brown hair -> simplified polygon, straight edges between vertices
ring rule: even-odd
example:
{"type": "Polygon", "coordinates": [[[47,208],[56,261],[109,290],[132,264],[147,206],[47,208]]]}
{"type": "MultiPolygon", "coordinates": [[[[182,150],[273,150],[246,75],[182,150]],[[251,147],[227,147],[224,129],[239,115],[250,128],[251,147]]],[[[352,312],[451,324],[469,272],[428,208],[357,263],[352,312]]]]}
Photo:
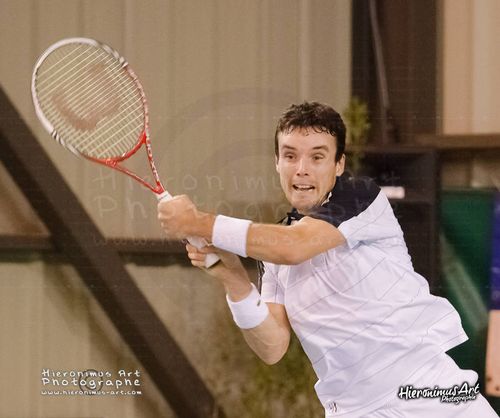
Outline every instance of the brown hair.
{"type": "Polygon", "coordinates": [[[319,133],[326,132],[335,137],[337,149],[335,160],[339,161],[344,153],[345,149],[345,143],[346,129],[343,121],[340,115],[330,106],[316,102],[304,102],[301,104],[293,104],[287,108],[280,118],[278,122],[275,134],[275,153],[277,158],[279,158],[278,136],[281,133],[289,133],[295,129],[299,128],[310,128],[319,133]]]}

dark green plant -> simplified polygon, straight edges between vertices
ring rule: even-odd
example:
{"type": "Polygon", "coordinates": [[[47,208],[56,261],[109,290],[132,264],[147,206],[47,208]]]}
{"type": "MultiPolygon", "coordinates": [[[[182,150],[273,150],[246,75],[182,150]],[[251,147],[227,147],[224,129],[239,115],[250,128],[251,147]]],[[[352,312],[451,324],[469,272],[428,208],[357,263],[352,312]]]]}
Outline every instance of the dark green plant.
{"type": "Polygon", "coordinates": [[[368,132],[371,126],[369,122],[369,113],[367,103],[355,96],[353,96],[347,106],[343,113],[343,117],[347,127],[347,145],[353,145],[350,161],[353,172],[358,173],[361,167],[361,161],[363,157],[363,153],[361,147],[366,144],[368,132]]]}
{"type": "Polygon", "coordinates": [[[250,380],[244,389],[243,396],[243,403],[252,418],[286,417],[291,418],[315,418],[323,415],[324,411],[314,391],[314,385],[317,379],[308,359],[303,351],[297,338],[293,335],[287,353],[283,359],[275,365],[271,366],[267,365],[260,360],[256,358],[251,373],[250,380]]]}
{"type": "Polygon", "coordinates": [[[241,332],[234,323],[227,307],[222,307],[220,314],[216,316],[213,330],[216,338],[220,343],[206,351],[205,360],[209,365],[204,377],[230,418],[315,418],[324,416],[324,411],[314,391],[314,385],[317,379],[312,367],[297,338],[293,334],[286,356],[275,365],[270,366],[261,361],[251,350],[246,343],[241,332]]]}

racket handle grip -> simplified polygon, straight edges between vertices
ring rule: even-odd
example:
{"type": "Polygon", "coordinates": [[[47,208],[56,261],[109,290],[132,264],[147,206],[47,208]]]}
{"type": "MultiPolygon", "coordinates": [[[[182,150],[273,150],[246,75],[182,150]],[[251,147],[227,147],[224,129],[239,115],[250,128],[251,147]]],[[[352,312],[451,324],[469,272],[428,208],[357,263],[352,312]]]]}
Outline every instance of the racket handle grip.
{"type": "MultiPolygon", "coordinates": [[[[204,238],[196,237],[187,237],[187,239],[189,243],[197,248],[201,248],[207,245],[208,245],[208,243],[204,238]]],[[[206,254],[205,264],[205,268],[209,268],[215,265],[221,259],[214,253],[210,253],[206,254]]]]}
{"type": "MultiPolygon", "coordinates": [[[[192,245],[199,249],[203,247],[208,245],[208,243],[204,238],[198,237],[187,237],[188,242],[192,245]]],[[[213,253],[206,254],[205,264],[205,268],[209,268],[216,264],[220,259],[217,255],[213,253]]],[[[156,196],[158,197],[158,202],[164,201],[168,201],[173,199],[172,195],[166,191],[156,196]]]]}

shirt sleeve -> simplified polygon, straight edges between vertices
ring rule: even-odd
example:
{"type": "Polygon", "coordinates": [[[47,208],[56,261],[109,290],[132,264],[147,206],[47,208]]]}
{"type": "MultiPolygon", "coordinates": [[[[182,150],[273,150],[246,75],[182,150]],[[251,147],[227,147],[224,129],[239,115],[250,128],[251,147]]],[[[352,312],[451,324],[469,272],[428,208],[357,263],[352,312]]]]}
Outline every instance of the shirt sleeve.
{"type": "Polygon", "coordinates": [[[371,205],[359,214],[341,223],[338,228],[346,240],[350,248],[355,247],[358,243],[363,242],[367,243],[389,238],[402,237],[403,233],[400,226],[395,217],[391,206],[387,198],[383,192],[379,192],[378,196],[371,205]]]}
{"type": "Polygon", "coordinates": [[[345,174],[337,179],[335,186],[326,202],[308,216],[326,221],[338,228],[351,248],[362,242],[369,242],[383,239],[403,236],[399,223],[395,217],[390,203],[385,195],[371,178],[354,178],[345,174]]]}
{"type": "Polygon", "coordinates": [[[262,277],[262,282],[261,297],[264,302],[269,303],[275,303],[284,305],[284,291],[278,279],[278,271],[279,267],[271,263],[263,262],[264,266],[264,273],[262,277]]]}

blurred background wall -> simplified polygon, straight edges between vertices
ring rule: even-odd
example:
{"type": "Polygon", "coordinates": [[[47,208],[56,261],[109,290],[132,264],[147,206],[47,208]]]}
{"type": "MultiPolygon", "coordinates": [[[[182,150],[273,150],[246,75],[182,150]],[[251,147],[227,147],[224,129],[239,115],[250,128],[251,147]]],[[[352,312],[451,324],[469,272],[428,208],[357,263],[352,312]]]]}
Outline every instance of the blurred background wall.
{"type": "Polygon", "coordinates": [[[460,0],[443,0],[442,4],[441,31],[442,38],[440,56],[442,67],[439,75],[441,87],[442,132],[446,134],[489,133],[500,131],[500,121],[498,117],[500,86],[498,79],[500,68],[500,49],[496,40],[500,37],[500,28],[498,24],[500,13],[500,2],[493,0],[480,1],[460,0]]]}
{"type": "MultiPolygon", "coordinates": [[[[30,93],[30,75],[37,57],[52,43],[64,37],[86,36],[108,43],[124,55],[141,80],[149,100],[152,138],[157,167],[171,193],[187,193],[203,208],[255,219],[273,221],[287,209],[279,192],[279,184],[274,174],[273,140],[275,120],[289,103],[310,99],[328,101],[341,110],[350,97],[350,1],[279,1],[47,0],[0,0],[0,83],[103,233],[107,236],[142,239],[162,237],[156,217],[156,198],[124,177],[67,155],[40,127],[33,110],[30,93]]],[[[99,399],[82,396],[41,396],[41,370],[143,370],[73,270],[64,260],[48,261],[37,254],[0,254],[0,287],[1,333],[0,366],[6,377],[0,381],[0,417],[170,417],[172,413],[147,376],[141,377],[143,396],[103,397],[99,399]]],[[[221,347],[229,338],[218,330],[229,326],[222,290],[202,273],[187,266],[147,267],[128,264],[128,269],[213,392],[223,393],[229,416],[241,416],[241,391],[229,390],[220,381],[225,374],[236,387],[246,376],[232,371],[230,361],[220,365],[221,347]]],[[[45,229],[5,171],[0,166],[0,234],[47,234],[45,229]]],[[[131,167],[142,169],[140,157],[131,167]]],[[[230,351],[235,357],[239,346],[230,351]]]]}
{"type": "MultiPolygon", "coordinates": [[[[351,30],[351,0],[256,1],[232,0],[197,1],[129,0],[0,0],[0,83],[105,236],[141,239],[162,237],[156,218],[156,201],[147,191],[120,175],[69,156],[41,129],[32,107],[29,87],[32,68],[41,51],[60,38],[79,36],[95,38],[113,46],[125,56],[143,83],[150,105],[152,139],[159,172],[172,193],[188,193],[201,208],[271,223],[287,210],[274,169],[273,142],[275,120],[289,103],[305,100],[326,101],[342,112],[351,97],[351,30]]],[[[143,370],[73,270],[66,262],[34,254],[0,253],[0,370],[0,417],[167,417],[174,416],[146,374],[141,377],[143,395],[139,397],[102,398],[41,396],[41,370],[143,370]]],[[[438,52],[439,130],[444,133],[479,133],[500,131],[500,119],[495,115],[500,107],[500,55],[498,50],[500,6],[497,0],[443,0],[439,2],[440,48],[438,52]]],[[[248,360],[248,355],[226,331],[229,321],[222,290],[203,274],[184,265],[150,267],[128,264],[127,268],[211,389],[221,398],[229,416],[244,416],[237,387],[245,385],[246,374],[238,372],[239,356],[248,360]],[[235,386],[220,383],[225,375],[235,386]]],[[[44,234],[48,233],[1,165],[0,170],[0,234],[44,234]]],[[[142,161],[136,160],[131,165],[140,169],[142,161]]]]}

